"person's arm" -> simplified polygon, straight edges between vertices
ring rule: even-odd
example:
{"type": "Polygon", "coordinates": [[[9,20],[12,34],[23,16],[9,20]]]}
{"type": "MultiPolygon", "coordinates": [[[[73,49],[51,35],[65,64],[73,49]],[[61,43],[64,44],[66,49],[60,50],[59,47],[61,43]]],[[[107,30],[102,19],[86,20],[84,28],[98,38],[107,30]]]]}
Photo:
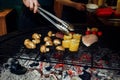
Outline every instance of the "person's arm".
{"type": "Polygon", "coordinates": [[[29,10],[33,10],[34,13],[36,13],[39,5],[40,5],[37,0],[23,0],[24,5],[29,8],[31,9],[29,10]]]}
{"type": "Polygon", "coordinates": [[[62,5],[66,5],[67,6],[72,7],[78,10],[85,10],[85,4],[81,3],[79,3],[69,0],[55,0],[58,2],[62,4],[62,5]]]}

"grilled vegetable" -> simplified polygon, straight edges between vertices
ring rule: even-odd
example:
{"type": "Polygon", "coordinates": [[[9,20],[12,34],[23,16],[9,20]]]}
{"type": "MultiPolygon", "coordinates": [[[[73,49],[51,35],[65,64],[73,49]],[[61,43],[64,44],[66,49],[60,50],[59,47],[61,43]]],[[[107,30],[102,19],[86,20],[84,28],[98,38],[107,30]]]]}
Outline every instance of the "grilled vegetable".
{"type": "Polygon", "coordinates": [[[58,46],[57,45],[56,50],[62,51],[65,51],[65,48],[62,46],[58,46]]]}
{"type": "Polygon", "coordinates": [[[33,39],[40,39],[41,35],[42,34],[34,33],[32,36],[33,39]]]}
{"type": "Polygon", "coordinates": [[[36,47],[36,46],[33,42],[28,39],[27,38],[24,42],[24,45],[29,49],[35,49],[36,47]]]}
{"type": "Polygon", "coordinates": [[[53,41],[54,45],[58,45],[62,43],[61,42],[60,39],[54,39],[53,41]]]}
{"type": "Polygon", "coordinates": [[[47,41],[52,41],[52,40],[49,36],[47,36],[45,37],[44,38],[45,43],[47,41]]]}
{"type": "Polygon", "coordinates": [[[40,43],[40,39],[34,39],[31,41],[35,44],[39,44],[40,43]]]}
{"type": "Polygon", "coordinates": [[[48,48],[44,45],[43,44],[40,48],[40,52],[43,53],[49,52],[49,48],[48,48]]]}
{"type": "Polygon", "coordinates": [[[53,46],[53,42],[51,40],[47,40],[49,41],[46,41],[45,45],[48,46],[53,46]]]}

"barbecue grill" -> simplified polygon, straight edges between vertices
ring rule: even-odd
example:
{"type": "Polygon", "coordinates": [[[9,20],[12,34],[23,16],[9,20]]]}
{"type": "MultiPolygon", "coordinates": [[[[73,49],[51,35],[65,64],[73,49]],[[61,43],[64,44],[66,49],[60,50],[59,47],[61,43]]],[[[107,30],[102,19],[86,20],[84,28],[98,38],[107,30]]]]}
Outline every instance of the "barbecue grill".
{"type": "MultiPolygon", "coordinates": [[[[30,50],[32,49],[27,49],[24,45],[24,40],[28,38],[31,38],[31,35],[34,33],[39,33],[43,35],[41,36],[45,36],[46,35],[48,31],[52,30],[55,33],[60,31],[56,29],[51,26],[44,26],[39,28],[33,30],[21,32],[19,31],[11,33],[2,37],[1,36],[0,43],[0,55],[1,57],[10,58],[21,59],[28,60],[39,61],[43,61],[53,63],[62,63],[70,65],[74,65],[85,66],[96,68],[107,69],[120,70],[120,52],[118,47],[116,47],[116,43],[113,45],[109,44],[109,45],[107,44],[112,42],[107,42],[107,41],[110,37],[109,38],[110,34],[112,36],[110,33],[112,29],[113,30],[114,32],[113,28],[111,29],[101,28],[103,27],[99,28],[102,30],[103,34],[100,38],[99,36],[99,40],[98,42],[94,44],[89,47],[86,47],[82,42],[81,45],[79,48],[78,52],[74,53],[70,53],[67,49],[65,52],[61,53],[60,53],[59,57],[56,58],[56,50],[55,52],[54,47],[51,47],[52,49],[53,50],[45,54],[41,54],[39,50],[39,44],[36,49],[30,50]],[[113,46],[115,46],[115,47],[113,48],[113,46]],[[112,46],[112,49],[111,47],[112,46]]],[[[80,26],[75,26],[75,31],[73,32],[79,33],[84,35],[87,28],[92,26],[84,25],[78,25],[80,26]]],[[[114,34],[118,34],[119,31],[118,30],[117,32],[115,28],[115,32],[116,31],[114,34]]]]}

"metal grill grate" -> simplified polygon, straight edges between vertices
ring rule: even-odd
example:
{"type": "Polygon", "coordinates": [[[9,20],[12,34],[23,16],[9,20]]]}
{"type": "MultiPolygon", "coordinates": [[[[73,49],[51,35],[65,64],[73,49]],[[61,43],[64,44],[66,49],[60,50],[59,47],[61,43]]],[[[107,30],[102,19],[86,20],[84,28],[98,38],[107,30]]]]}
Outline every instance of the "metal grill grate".
{"type": "MultiPolygon", "coordinates": [[[[38,45],[37,49],[32,50],[26,49],[23,43],[26,38],[31,38],[31,35],[36,32],[39,33],[41,33],[44,37],[48,31],[51,30],[51,29],[45,29],[39,28],[41,29],[32,30],[34,31],[21,32],[11,36],[5,36],[5,39],[1,40],[0,49],[0,56],[7,57],[11,57],[21,59],[37,61],[42,61],[54,63],[63,63],[71,65],[87,66],[91,67],[107,69],[116,69],[120,70],[120,62],[119,64],[120,58],[120,51],[115,51],[111,50],[108,48],[101,47],[101,42],[96,43],[90,47],[83,46],[82,42],[78,52],[76,53],[70,53],[67,49],[65,52],[61,52],[60,53],[59,58],[55,56],[59,56],[55,54],[59,52],[55,51],[53,46],[52,49],[53,50],[48,53],[44,54],[41,54],[39,50],[39,46],[38,45]],[[86,56],[87,58],[84,57],[86,56]],[[9,38],[6,38],[7,37],[9,38]]],[[[78,33],[84,34],[86,27],[76,27],[78,28],[74,30],[78,33]]],[[[52,28],[52,31],[56,32],[58,30],[55,30],[52,28]]]]}

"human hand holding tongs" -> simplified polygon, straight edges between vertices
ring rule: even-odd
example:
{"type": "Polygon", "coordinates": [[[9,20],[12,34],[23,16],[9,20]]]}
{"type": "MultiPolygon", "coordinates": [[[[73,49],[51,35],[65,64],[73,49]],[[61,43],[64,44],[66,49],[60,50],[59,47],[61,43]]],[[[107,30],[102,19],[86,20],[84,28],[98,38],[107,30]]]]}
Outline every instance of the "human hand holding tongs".
{"type": "Polygon", "coordinates": [[[40,7],[38,7],[38,13],[40,14],[50,22],[62,32],[67,35],[68,35],[70,31],[74,31],[74,29],[72,25],[67,23],[64,21],[55,16],[51,13],[47,11],[40,7]],[[53,21],[56,20],[58,22],[53,21]],[[50,19],[52,18],[55,20],[50,19]],[[51,18],[50,18],[50,17],[51,17],[51,18]]]}

